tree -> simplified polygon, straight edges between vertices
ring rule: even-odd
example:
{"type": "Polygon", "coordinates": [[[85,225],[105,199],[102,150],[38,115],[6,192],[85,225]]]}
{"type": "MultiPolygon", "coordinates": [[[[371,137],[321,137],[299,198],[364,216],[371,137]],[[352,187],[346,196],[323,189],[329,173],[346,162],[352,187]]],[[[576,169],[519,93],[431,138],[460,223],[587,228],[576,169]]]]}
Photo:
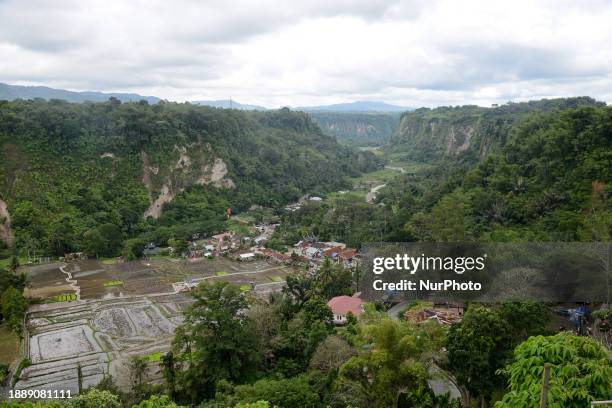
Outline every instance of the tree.
{"type": "Polygon", "coordinates": [[[482,402],[489,398],[492,392],[503,384],[501,377],[496,375],[496,371],[503,367],[508,357],[511,344],[511,337],[508,324],[494,311],[478,305],[471,305],[460,322],[452,326],[445,341],[445,345],[448,351],[448,368],[461,387],[465,406],[470,406],[472,397],[480,398],[482,402]]]}
{"type": "Polygon", "coordinates": [[[449,242],[460,242],[465,239],[466,231],[464,220],[465,214],[465,200],[463,196],[460,192],[456,192],[451,195],[444,196],[432,211],[431,222],[431,235],[434,241],[449,242]]]}
{"type": "Polygon", "coordinates": [[[101,407],[108,408],[122,408],[118,397],[108,391],[100,391],[96,389],[91,389],[86,393],[78,395],[68,400],[66,404],[67,408],[97,408],[101,407]]]}
{"type": "Polygon", "coordinates": [[[318,345],[310,361],[310,368],[327,373],[339,369],[341,365],[356,354],[356,353],[346,341],[340,337],[335,335],[328,336],[328,337],[318,345]]]}
{"type": "Polygon", "coordinates": [[[21,292],[13,287],[8,287],[2,294],[0,299],[2,315],[10,328],[21,336],[21,331],[23,319],[27,308],[27,302],[24,298],[21,292]]]}
{"type": "Polygon", "coordinates": [[[533,302],[504,302],[497,310],[500,316],[509,325],[509,335],[511,339],[511,343],[510,347],[513,348],[529,337],[536,335],[547,334],[548,331],[547,326],[551,319],[551,312],[545,305],[533,302]]]}
{"type": "Polygon", "coordinates": [[[143,378],[146,374],[147,370],[147,358],[139,356],[132,356],[130,360],[130,374],[132,379],[133,385],[137,387],[142,384],[143,378]]]}
{"type": "Polygon", "coordinates": [[[97,228],[86,231],[83,236],[83,245],[84,249],[88,254],[93,256],[100,257],[105,251],[106,246],[106,242],[102,235],[100,231],[97,228]]]}
{"type": "Polygon", "coordinates": [[[364,327],[361,342],[369,345],[367,352],[353,357],[341,366],[338,379],[335,383],[332,398],[336,405],[366,406],[371,407],[397,407],[400,400],[412,399],[415,393],[423,393],[428,387],[426,381],[428,377],[424,351],[432,351],[439,346],[438,336],[433,334],[438,330],[429,331],[429,327],[422,330],[407,323],[386,318],[374,324],[364,327]]]}
{"type": "Polygon", "coordinates": [[[248,308],[249,302],[246,295],[238,287],[227,282],[218,282],[211,285],[201,284],[192,293],[195,301],[186,313],[183,329],[176,334],[181,337],[176,343],[180,349],[175,351],[190,354],[189,366],[179,375],[183,386],[193,402],[214,396],[216,384],[219,380],[242,381],[252,378],[255,370],[259,365],[260,357],[257,353],[258,346],[255,337],[251,335],[251,320],[244,311],[248,308]]]}
{"type": "Polygon", "coordinates": [[[329,299],[335,296],[352,294],[352,274],[350,269],[345,268],[340,264],[332,263],[330,259],[326,258],[320,267],[316,277],[316,286],[317,294],[325,299],[329,299]]]}
{"type": "Polygon", "coordinates": [[[579,337],[569,333],[560,333],[553,336],[539,336],[530,338],[518,346],[514,352],[514,358],[504,371],[508,378],[509,391],[500,402],[495,403],[495,408],[529,408],[537,405],[540,397],[544,364],[551,364],[548,398],[548,407],[576,408],[589,406],[592,400],[612,400],[612,388],[610,384],[612,377],[612,367],[608,353],[603,347],[593,340],[585,337],[579,337]]]}
{"type": "Polygon", "coordinates": [[[9,269],[10,272],[14,274],[16,273],[20,265],[19,260],[17,256],[13,255],[10,260],[9,269]]]}
{"type": "Polygon", "coordinates": [[[319,395],[311,389],[307,376],[302,375],[296,377],[285,379],[276,380],[272,379],[263,379],[256,382],[252,385],[239,385],[233,388],[233,395],[228,399],[231,401],[245,403],[255,403],[258,401],[268,401],[272,406],[285,407],[292,407],[315,408],[320,407],[319,395]]]}
{"type": "Polygon", "coordinates": [[[139,402],[138,404],[133,406],[133,408],[182,408],[178,405],[167,396],[152,396],[147,399],[139,402]]]}
{"type": "Polygon", "coordinates": [[[174,398],[175,394],[176,382],[176,367],[177,363],[172,350],[162,356],[161,366],[162,374],[166,382],[166,385],[170,398],[174,398]]]}

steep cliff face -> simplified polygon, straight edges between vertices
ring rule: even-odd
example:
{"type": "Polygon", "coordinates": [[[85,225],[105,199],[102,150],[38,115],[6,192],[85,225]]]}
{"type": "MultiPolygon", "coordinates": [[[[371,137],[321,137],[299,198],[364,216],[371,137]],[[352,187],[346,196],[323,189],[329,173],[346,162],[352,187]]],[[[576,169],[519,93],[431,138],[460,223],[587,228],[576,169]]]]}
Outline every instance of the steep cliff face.
{"type": "Polygon", "coordinates": [[[0,198],[0,240],[7,246],[11,246],[13,240],[13,236],[11,226],[11,218],[7,208],[7,204],[0,198]]]}
{"type": "Polygon", "coordinates": [[[131,239],[158,229],[188,238],[192,233],[211,233],[224,226],[227,207],[241,212],[253,205],[278,206],[296,200],[305,194],[321,194],[350,187],[350,178],[380,166],[379,160],[370,152],[360,152],[340,145],[320,129],[306,114],[285,109],[277,111],[251,112],[169,103],[120,103],[114,99],[106,103],[74,104],[59,101],[0,101],[0,239],[20,246],[29,245],[45,253],[59,255],[95,244],[99,231],[120,231],[122,238],[131,239]]]}
{"type": "Polygon", "coordinates": [[[476,161],[505,145],[514,126],[534,111],[562,110],[582,106],[596,106],[601,104],[588,97],[546,100],[519,103],[510,103],[502,106],[487,108],[475,106],[443,107],[432,109],[424,108],[403,114],[397,130],[391,139],[389,150],[394,153],[402,153],[409,159],[426,161],[439,159],[445,157],[460,157],[476,161]]]}
{"type": "Polygon", "coordinates": [[[232,179],[228,177],[228,171],[226,163],[220,157],[215,157],[210,146],[203,147],[199,145],[185,146],[180,147],[175,145],[171,153],[173,159],[170,166],[165,169],[152,165],[149,156],[145,151],[141,152],[143,172],[142,180],[148,194],[150,205],[144,213],[144,218],[151,217],[156,219],[161,216],[164,205],[172,201],[177,194],[182,192],[187,188],[194,185],[200,185],[204,186],[211,185],[218,188],[232,189],[236,186],[232,179]]]}
{"type": "Polygon", "coordinates": [[[358,146],[381,145],[388,143],[391,136],[396,130],[399,122],[400,113],[363,113],[341,112],[309,112],[309,114],[325,133],[336,138],[341,143],[358,146]]]}

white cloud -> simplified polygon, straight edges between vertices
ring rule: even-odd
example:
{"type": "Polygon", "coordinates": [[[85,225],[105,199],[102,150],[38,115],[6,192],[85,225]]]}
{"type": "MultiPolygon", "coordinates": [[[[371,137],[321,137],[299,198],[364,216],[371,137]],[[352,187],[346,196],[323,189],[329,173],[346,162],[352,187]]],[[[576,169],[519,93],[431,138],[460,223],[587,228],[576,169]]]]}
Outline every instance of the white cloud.
{"type": "Polygon", "coordinates": [[[362,99],[381,100],[410,106],[474,103],[483,104],[543,97],[589,95],[612,102],[612,4],[608,1],[529,0],[507,1],[468,0],[352,1],[218,1],[80,1],[0,0],[0,82],[38,84],[73,89],[93,89],[107,91],[131,91],[178,100],[233,98],[242,102],[272,106],[321,104],[362,99]]]}

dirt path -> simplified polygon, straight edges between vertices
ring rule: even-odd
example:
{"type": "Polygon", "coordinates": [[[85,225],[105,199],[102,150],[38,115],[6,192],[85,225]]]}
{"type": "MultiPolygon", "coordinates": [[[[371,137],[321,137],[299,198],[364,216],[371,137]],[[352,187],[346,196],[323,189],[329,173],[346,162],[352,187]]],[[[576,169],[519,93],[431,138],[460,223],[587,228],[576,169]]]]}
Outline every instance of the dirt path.
{"type": "Polygon", "coordinates": [[[401,173],[405,173],[405,169],[401,167],[393,166],[385,166],[385,168],[398,171],[401,173]]]}
{"type": "MultiPolygon", "coordinates": [[[[377,186],[372,187],[370,191],[366,194],[365,200],[369,203],[373,203],[376,197],[376,193],[382,188],[386,186],[386,182],[385,184],[375,185],[377,186]]],[[[401,167],[395,166],[387,166],[386,164],[385,168],[388,169],[398,171],[398,172],[403,174],[405,173],[405,169],[401,167]]]]}
{"type": "Polygon", "coordinates": [[[370,203],[374,203],[373,202],[376,197],[376,195],[377,191],[386,186],[386,184],[382,184],[374,187],[366,194],[366,202],[370,203]]]}
{"type": "MultiPolygon", "coordinates": [[[[70,286],[75,292],[77,299],[75,300],[80,301],[81,299],[81,290],[79,285],[78,284],[77,280],[73,279],[72,273],[70,272],[65,269],[67,265],[64,265],[59,267],[59,268],[63,273],[67,275],[66,281],[68,282],[70,286]]],[[[76,264],[74,265],[77,270],[74,272],[78,272],[80,269],[76,264]]]]}

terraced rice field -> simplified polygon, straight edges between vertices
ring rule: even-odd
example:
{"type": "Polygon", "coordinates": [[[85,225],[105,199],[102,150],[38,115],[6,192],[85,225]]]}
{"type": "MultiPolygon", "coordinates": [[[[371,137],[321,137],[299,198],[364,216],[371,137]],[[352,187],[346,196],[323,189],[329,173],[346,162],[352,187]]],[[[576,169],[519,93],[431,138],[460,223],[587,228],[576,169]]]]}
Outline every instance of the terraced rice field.
{"type": "Polygon", "coordinates": [[[70,307],[57,307],[57,304],[38,305],[30,308],[28,324],[29,337],[26,346],[26,354],[33,364],[22,370],[15,386],[16,389],[33,389],[37,388],[70,390],[74,393],[78,392],[77,366],[81,367],[84,387],[97,384],[109,373],[115,378],[125,377],[125,368],[131,355],[146,355],[154,352],[160,355],[169,349],[174,330],[182,321],[182,310],[190,303],[190,299],[183,295],[159,295],[161,296],[91,301],[81,301],[70,307]]]}
{"type": "Polygon", "coordinates": [[[161,381],[159,362],[165,352],[169,350],[174,331],[181,322],[183,310],[193,301],[187,293],[176,293],[172,284],[178,282],[203,282],[228,281],[238,285],[244,291],[251,291],[263,295],[281,288],[291,268],[258,261],[241,263],[222,258],[211,260],[205,259],[194,262],[170,259],[155,259],[147,263],[141,261],[126,263],[101,262],[94,260],[81,261],[68,264],[55,264],[26,268],[31,284],[26,295],[43,301],[28,310],[23,358],[29,358],[32,364],[21,370],[14,389],[50,389],[78,391],[78,366],[82,371],[84,388],[97,384],[109,373],[118,385],[128,389],[132,385],[129,376],[129,360],[131,356],[146,356],[151,369],[149,381],[161,381]],[[76,283],[70,285],[67,279],[76,283]]]}

